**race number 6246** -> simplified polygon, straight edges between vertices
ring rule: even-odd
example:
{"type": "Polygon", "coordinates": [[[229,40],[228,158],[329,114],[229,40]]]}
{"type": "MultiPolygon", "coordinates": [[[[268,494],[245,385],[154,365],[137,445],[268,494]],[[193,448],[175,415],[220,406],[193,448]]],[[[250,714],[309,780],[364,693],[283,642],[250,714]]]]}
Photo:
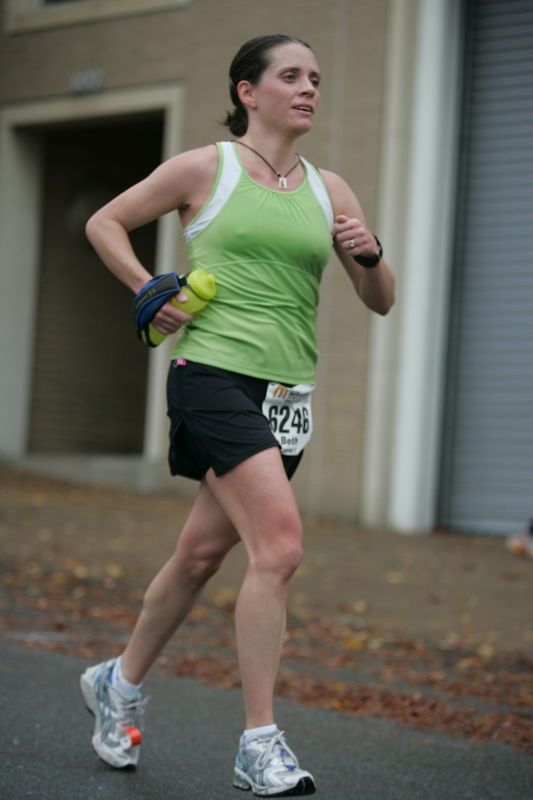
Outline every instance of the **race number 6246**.
{"type": "Polygon", "coordinates": [[[301,408],[297,406],[291,409],[290,405],[271,405],[269,409],[268,416],[272,431],[287,434],[291,433],[291,430],[300,433],[307,434],[309,431],[309,413],[306,407],[301,408]]]}

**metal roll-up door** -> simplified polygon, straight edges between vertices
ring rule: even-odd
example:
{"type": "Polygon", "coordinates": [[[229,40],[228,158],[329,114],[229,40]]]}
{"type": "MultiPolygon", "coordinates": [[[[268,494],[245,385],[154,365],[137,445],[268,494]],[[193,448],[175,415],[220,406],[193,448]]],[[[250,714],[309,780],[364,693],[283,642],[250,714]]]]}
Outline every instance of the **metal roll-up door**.
{"type": "Polygon", "coordinates": [[[477,0],[466,4],[465,70],[454,271],[451,302],[447,390],[443,429],[443,455],[439,523],[452,530],[506,534],[519,530],[533,514],[533,2],[529,0],[477,0]]]}

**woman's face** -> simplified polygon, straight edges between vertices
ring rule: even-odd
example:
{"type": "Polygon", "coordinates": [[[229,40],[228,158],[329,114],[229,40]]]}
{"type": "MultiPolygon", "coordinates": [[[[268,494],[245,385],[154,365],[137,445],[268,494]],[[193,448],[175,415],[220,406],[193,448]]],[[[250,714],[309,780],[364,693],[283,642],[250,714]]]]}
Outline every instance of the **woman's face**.
{"type": "Polygon", "coordinates": [[[268,53],[269,63],[256,87],[248,84],[249,98],[252,103],[251,107],[266,126],[280,128],[302,134],[309,130],[320,98],[319,88],[320,74],[316,58],[310,49],[297,43],[290,43],[272,48],[268,53]]]}

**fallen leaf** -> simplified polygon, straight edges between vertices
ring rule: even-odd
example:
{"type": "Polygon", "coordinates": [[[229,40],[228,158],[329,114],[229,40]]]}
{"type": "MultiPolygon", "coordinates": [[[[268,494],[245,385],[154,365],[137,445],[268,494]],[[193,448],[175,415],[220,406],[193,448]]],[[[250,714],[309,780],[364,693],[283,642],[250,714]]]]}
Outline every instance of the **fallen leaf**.
{"type": "Polygon", "coordinates": [[[105,568],[105,572],[109,577],[116,578],[120,578],[124,576],[125,572],[124,568],[120,565],[115,563],[108,563],[105,568]]]}
{"type": "Polygon", "coordinates": [[[392,584],[400,584],[404,583],[406,579],[404,574],[398,571],[391,571],[385,574],[385,578],[386,582],[392,584]]]}
{"type": "Polygon", "coordinates": [[[361,639],[357,638],[346,639],[343,643],[343,648],[353,651],[357,651],[361,650],[365,648],[365,641],[361,639]]]}
{"type": "Polygon", "coordinates": [[[198,622],[206,618],[208,614],[208,611],[206,607],[201,605],[195,605],[192,609],[189,614],[188,619],[193,622],[198,622]]]}
{"type": "Polygon", "coordinates": [[[213,596],[213,603],[218,608],[234,607],[238,594],[235,589],[228,587],[221,587],[213,596]]]}
{"type": "Polygon", "coordinates": [[[88,576],[89,572],[88,568],[85,565],[81,564],[77,564],[74,568],[73,570],[74,574],[77,578],[82,579],[86,578],[88,576]]]}

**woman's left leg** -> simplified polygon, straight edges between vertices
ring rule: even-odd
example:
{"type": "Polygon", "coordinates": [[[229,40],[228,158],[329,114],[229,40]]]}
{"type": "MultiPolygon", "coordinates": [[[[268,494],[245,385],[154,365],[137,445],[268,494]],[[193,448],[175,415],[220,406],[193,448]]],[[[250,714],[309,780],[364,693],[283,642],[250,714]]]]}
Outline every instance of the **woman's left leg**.
{"type": "Polygon", "coordinates": [[[278,448],[273,446],[250,457],[219,478],[210,469],[206,477],[210,488],[238,532],[247,551],[249,562],[237,601],[235,617],[239,662],[248,730],[274,723],[273,695],[286,626],[286,605],[289,581],[300,563],[303,552],[303,529],[295,497],[286,475],[278,448]]]}

